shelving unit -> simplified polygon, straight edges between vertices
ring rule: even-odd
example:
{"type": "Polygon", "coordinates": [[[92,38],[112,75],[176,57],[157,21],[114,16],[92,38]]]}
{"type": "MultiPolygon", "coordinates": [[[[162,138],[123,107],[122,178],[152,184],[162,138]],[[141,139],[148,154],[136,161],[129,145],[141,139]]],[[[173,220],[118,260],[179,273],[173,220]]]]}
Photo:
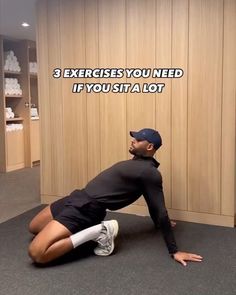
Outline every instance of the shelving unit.
{"type": "Polygon", "coordinates": [[[0,172],[6,172],[25,167],[31,167],[40,160],[39,155],[39,119],[32,121],[31,118],[31,105],[38,107],[38,96],[37,73],[30,73],[29,62],[37,62],[36,55],[36,47],[35,42],[27,40],[20,40],[9,38],[5,36],[0,36],[0,132],[1,136],[0,147],[0,172]],[[9,51],[13,51],[20,65],[20,71],[4,70],[4,62],[5,64],[4,52],[9,51]],[[18,80],[22,90],[22,95],[9,94],[5,94],[5,78],[13,78],[18,80]],[[6,118],[5,109],[7,107],[11,108],[15,114],[15,118],[6,118]],[[21,128],[13,130],[16,125],[12,125],[13,124],[22,124],[24,129],[19,125],[21,128]],[[6,126],[11,124],[11,126],[6,126]]]}
{"type": "Polygon", "coordinates": [[[10,75],[21,75],[21,72],[12,71],[4,70],[4,72],[5,76],[10,75]]]}
{"type": "Polygon", "coordinates": [[[5,95],[5,98],[9,98],[7,97],[12,98],[22,98],[22,95],[5,95]]]}
{"type": "Polygon", "coordinates": [[[24,119],[20,117],[16,118],[14,118],[6,119],[6,122],[10,122],[19,121],[23,121],[24,119]]]}

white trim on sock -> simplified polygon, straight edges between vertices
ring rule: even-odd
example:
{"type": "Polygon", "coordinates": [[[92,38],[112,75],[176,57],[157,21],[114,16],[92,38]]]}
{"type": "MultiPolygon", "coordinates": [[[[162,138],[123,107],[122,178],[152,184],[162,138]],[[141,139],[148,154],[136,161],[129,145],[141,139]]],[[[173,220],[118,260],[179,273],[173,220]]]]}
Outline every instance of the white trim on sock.
{"type": "Polygon", "coordinates": [[[97,239],[101,232],[102,228],[102,224],[98,224],[98,225],[93,226],[81,231],[74,234],[70,236],[70,238],[72,242],[74,248],[75,248],[80,245],[88,241],[97,239]]]}

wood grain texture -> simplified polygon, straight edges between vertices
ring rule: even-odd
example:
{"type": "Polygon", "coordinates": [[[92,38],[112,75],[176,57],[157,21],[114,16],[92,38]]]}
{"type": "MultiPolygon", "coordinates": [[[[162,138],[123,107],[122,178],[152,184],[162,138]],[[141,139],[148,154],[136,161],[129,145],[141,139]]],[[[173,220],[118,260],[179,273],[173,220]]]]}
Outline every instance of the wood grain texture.
{"type": "Polygon", "coordinates": [[[24,160],[24,129],[21,130],[6,132],[7,145],[6,143],[7,151],[7,171],[13,171],[15,167],[19,167],[21,168],[25,167],[24,160]]]}
{"type": "Polygon", "coordinates": [[[31,162],[35,162],[40,160],[40,144],[39,127],[39,120],[32,120],[31,123],[31,162]]]}
{"type": "Polygon", "coordinates": [[[51,173],[51,165],[52,161],[51,152],[51,143],[50,112],[50,107],[48,99],[49,95],[49,84],[48,79],[49,75],[48,66],[48,49],[46,45],[48,32],[47,31],[48,26],[47,23],[47,0],[37,1],[36,5],[37,16],[36,37],[38,64],[38,86],[39,96],[40,122],[40,135],[41,139],[40,146],[40,159],[41,163],[40,168],[40,188],[41,194],[52,194],[51,173]]]}
{"type": "MultiPolygon", "coordinates": [[[[64,186],[65,194],[76,188],[82,188],[87,182],[87,113],[86,95],[84,92],[78,93],[72,93],[72,84],[77,83],[79,79],[75,78],[71,79],[62,79],[63,105],[63,134],[64,156],[64,171],[68,178],[68,179],[64,186]]],[[[61,1],[61,36],[62,40],[61,47],[61,56],[62,68],[85,68],[85,41],[84,18],[84,12],[85,6],[84,1],[70,1],[69,5],[63,1],[61,1]]]]}
{"type": "MultiPolygon", "coordinates": [[[[89,93],[86,95],[87,107],[87,135],[88,133],[87,141],[88,163],[88,180],[92,179],[95,176],[101,171],[101,141],[100,110],[100,93],[89,93]]],[[[85,63],[87,68],[99,68],[99,28],[98,5],[98,0],[90,0],[85,2],[85,46],[86,50],[85,55],[85,63]]],[[[100,79],[93,78],[84,79],[86,83],[99,83],[100,79]]]]}
{"type": "Polygon", "coordinates": [[[47,98],[47,104],[49,104],[50,110],[50,126],[51,132],[50,136],[51,142],[51,147],[50,145],[51,153],[52,164],[51,171],[51,177],[52,191],[54,191],[60,195],[63,190],[64,184],[64,168],[63,163],[64,146],[62,145],[63,133],[63,120],[57,118],[63,118],[63,105],[61,101],[62,98],[61,93],[62,92],[60,79],[55,79],[52,75],[54,69],[61,66],[61,37],[60,24],[58,20],[60,16],[60,4],[59,0],[47,1],[48,16],[47,20],[48,28],[47,40],[48,44],[48,69],[49,95],[47,98]]]}
{"type": "MultiPolygon", "coordinates": [[[[38,76],[39,82],[39,104],[41,116],[40,125],[42,139],[41,144],[41,194],[61,194],[56,188],[58,181],[59,181],[55,175],[56,167],[56,162],[54,150],[55,144],[56,146],[55,135],[52,135],[54,131],[51,125],[51,113],[53,110],[53,104],[51,100],[51,96],[53,91],[52,84],[54,82],[52,76],[52,68],[61,66],[55,60],[52,66],[53,54],[52,50],[57,51],[58,43],[58,34],[53,38],[53,26],[48,19],[50,18],[52,24],[53,11],[48,8],[46,0],[37,2],[37,46],[39,70],[38,76]],[[48,66],[50,62],[51,66],[48,66]],[[53,43],[51,47],[51,42],[53,43]]],[[[56,21],[54,13],[54,24],[59,25],[56,21]]],[[[54,8],[58,10],[58,5],[54,8]]]]}
{"type": "MultiPolygon", "coordinates": [[[[157,157],[161,163],[160,168],[163,178],[163,184],[166,202],[167,207],[171,207],[172,201],[171,202],[172,197],[171,180],[172,175],[171,172],[171,161],[172,145],[171,132],[172,128],[171,123],[172,110],[171,103],[172,100],[171,95],[171,79],[167,78],[156,79],[158,82],[165,83],[165,87],[162,93],[156,95],[156,99],[155,126],[162,136],[163,144],[157,154],[157,157]]],[[[156,49],[155,64],[156,68],[171,68],[172,64],[171,55],[171,43],[172,33],[171,29],[172,17],[172,0],[156,0],[156,49]]]]}
{"type": "MultiPolygon", "coordinates": [[[[126,143],[125,139],[126,135],[126,94],[120,93],[118,94],[110,92],[108,93],[100,93],[100,123],[101,128],[100,132],[101,148],[101,168],[102,170],[110,166],[116,162],[124,159],[126,155],[126,143]]],[[[114,1],[116,0],[109,1],[103,0],[99,2],[99,68],[125,68],[126,64],[126,37],[125,1],[114,1]]],[[[126,79],[120,78],[112,78],[108,79],[101,79],[101,83],[124,83],[126,79]]]]}
{"type": "Polygon", "coordinates": [[[172,17],[172,68],[181,68],[185,72],[183,77],[172,80],[172,122],[171,126],[172,130],[172,157],[171,161],[172,171],[172,208],[177,209],[186,210],[188,205],[187,204],[187,119],[188,115],[187,110],[187,101],[188,103],[187,90],[188,64],[188,25],[189,21],[188,16],[188,0],[173,0],[172,17]]]}
{"type": "Polygon", "coordinates": [[[226,215],[234,215],[236,211],[236,187],[235,183],[236,179],[236,169],[235,164],[236,159],[235,155],[236,151],[235,144],[236,109],[236,36],[236,1],[230,0],[224,0],[224,31],[223,64],[223,76],[222,119],[222,140],[221,163],[222,167],[221,176],[221,214],[226,215]]]}
{"type": "MultiPolygon", "coordinates": [[[[127,68],[153,68],[155,64],[155,1],[127,1],[127,56],[127,68]]],[[[144,93],[127,93],[127,127],[128,143],[127,147],[129,147],[131,139],[129,133],[130,130],[139,130],[143,128],[155,128],[155,93],[144,93]]],[[[145,83],[156,82],[149,78],[130,78],[126,81],[132,84],[139,83],[142,92],[142,85],[145,83]]],[[[144,205],[145,203],[143,197],[134,203],[144,205]]],[[[129,159],[130,155],[128,155],[129,159]]]]}
{"type": "Polygon", "coordinates": [[[189,15],[190,20],[189,27],[189,74],[188,79],[189,83],[188,90],[188,203],[188,210],[197,212],[220,213],[220,178],[221,138],[221,114],[222,92],[222,68],[223,16],[223,0],[211,1],[194,1],[190,0],[189,15]]]}

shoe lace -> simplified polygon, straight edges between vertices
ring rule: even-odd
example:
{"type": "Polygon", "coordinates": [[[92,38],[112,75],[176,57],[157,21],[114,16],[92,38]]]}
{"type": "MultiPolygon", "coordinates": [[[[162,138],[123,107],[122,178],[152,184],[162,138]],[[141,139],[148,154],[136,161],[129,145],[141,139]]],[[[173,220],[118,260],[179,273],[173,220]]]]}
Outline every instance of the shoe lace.
{"type": "Polygon", "coordinates": [[[107,235],[107,229],[104,227],[101,232],[101,233],[98,238],[97,241],[99,245],[99,247],[100,247],[105,250],[109,250],[109,249],[111,246],[111,241],[107,235]]]}

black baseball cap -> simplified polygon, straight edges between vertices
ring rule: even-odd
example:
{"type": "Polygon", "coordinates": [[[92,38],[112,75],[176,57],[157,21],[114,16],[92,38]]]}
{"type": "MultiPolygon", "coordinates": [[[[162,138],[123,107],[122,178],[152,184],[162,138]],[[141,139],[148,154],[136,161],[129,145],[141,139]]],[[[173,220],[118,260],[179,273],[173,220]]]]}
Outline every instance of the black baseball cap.
{"type": "Polygon", "coordinates": [[[138,140],[147,140],[148,142],[153,144],[155,149],[157,150],[162,144],[162,140],[160,135],[159,132],[153,129],[149,128],[145,128],[138,131],[130,131],[130,136],[138,140]]]}

